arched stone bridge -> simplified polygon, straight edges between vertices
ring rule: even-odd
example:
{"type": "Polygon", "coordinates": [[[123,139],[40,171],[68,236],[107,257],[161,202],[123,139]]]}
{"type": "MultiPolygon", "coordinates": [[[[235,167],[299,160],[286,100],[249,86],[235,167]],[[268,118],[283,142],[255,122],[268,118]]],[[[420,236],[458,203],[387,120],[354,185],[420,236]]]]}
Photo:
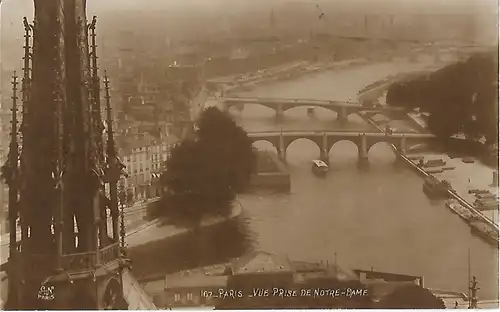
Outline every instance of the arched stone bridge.
{"type": "Polygon", "coordinates": [[[305,106],[312,107],[320,107],[331,110],[337,113],[338,118],[341,122],[346,121],[348,116],[354,113],[366,112],[367,113],[395,113],[393,112],[403,113],[406,111],[402,108],[390,107],[377,107],[363,106],[358,103],[338,101],[317,100],[309,99],[293,99],[271,98],[243,97],[227,97],[221,99],[223,111],[227,111],[233,106],[240,104],[258,104],[276,110],[276,117],[282,117],[285,111],[297,107],[305,106]]]}
{"type": "Polygon", "coordinates": [[[286,160],[286,151],[290,144],[298,139],[308,139],[316,143],[320,150],[320,158],[325,161],[328,161],[328,154],[333,145],[338,142],[346,140],[355,143],[358,148],[358,162],[365,165],[368,161],[368,153],[371,147],[380,142],[385,142],[396,146],[398,153],[405,154],[407,148],[408,140],[413,140],[432,139],[437,138],[432,134],[408,133],[392,133],[349,131],[270,131],[268,132],[253,132],[248,134],[249,138],[254,142],[261,141],[268,141],[277,149],[279,157],[283,160],[286,160]]]}

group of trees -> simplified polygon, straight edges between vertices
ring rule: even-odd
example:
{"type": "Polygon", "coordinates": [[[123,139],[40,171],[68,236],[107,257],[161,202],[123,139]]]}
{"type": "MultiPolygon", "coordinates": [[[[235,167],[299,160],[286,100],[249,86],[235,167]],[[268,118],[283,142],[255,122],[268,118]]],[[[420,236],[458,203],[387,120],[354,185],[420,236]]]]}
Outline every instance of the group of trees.
{"type": "Polygon", "coordinates": [[[167,191],[167,196],[175,210],[182,217],[186,217],[189,221],[198,222],[204,215],[225,215],[231,211],[231,203],[235,198],[237,194],[245,190],[249,182],[250,174],[255,171],[256,163],[255,155],[252,148],[252,143],[243,129],[237,125],[228,115],[213,107],[206,110],[202,113],[197,123],[197,129],[192,137],[181,142],[177,147],[173,149],[170,157],[166,163],[165,170],[161,176],[161,183],[167,191]]]}
{"type": "Polygon", "coordinates": [[[443,68],[427,76],[393,84],[388,91],[386,100],[389,105],[406,107],[410,109],[419,108],[421,112],[429,112],[428,123],[430,130],[438,136],[445,138],[455,134],[462,133],[467,137],[473,139],[484,136],[488,143],[498,142],[498,78],[497,74],[498,60],[496,53],[486,53],[475,55],[462,62],[456,63],[443,68]]]}

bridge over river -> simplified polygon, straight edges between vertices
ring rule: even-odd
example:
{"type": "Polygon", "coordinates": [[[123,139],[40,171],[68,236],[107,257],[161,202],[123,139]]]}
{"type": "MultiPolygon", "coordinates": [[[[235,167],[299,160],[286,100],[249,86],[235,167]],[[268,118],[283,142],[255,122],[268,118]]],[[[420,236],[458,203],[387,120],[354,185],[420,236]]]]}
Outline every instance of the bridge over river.
{"type": "Polygon", "coordinates": [[[283,117],[285,111],[293,108],[306,106],[309,107],[321,107],[336,112],[338,120],[342,122],[346,122],[349,115],[362,112],[367,113],[377,113],[386,114],[405,113],[404,108],[381,106],[367,106],[354,102],[346,101],[328,100],[306,99],[273,98],[250,97],[225,97],[220,100],[224,111],[228,111],[232,107],[236,105],[247,104],[258,104],[272,109],[276,111],[276,117],[281,118],[283,117]]]}
{"type": "MultiPolygon", "coordinates": [[[[338,113],[317,106],[313,114],[307,114],[307,105],[286,111],[282,119],[275,118],[275,109],[238,100],[243,110],[234,109],[230,111],[239,125],[246,129],[256,148],[280,150],[280,136],[291,179],[291,192],[286,194],[263,193],[242,195],[237,199],[245,208],[245,224],[252,235],[252,246],[260,250],[287,255],[292,259],[337,261],[340,265],[413,275],[424,275],[427,287],[467,293],[468,271],[481,282],[480,299],[498,299],[498,251],[472,233],[468,225],[446,208],[443,202],[432,201],[422,191],[422,178],[403,166],[396,168],[392,163],[395,151],[390,145],[401,146],[401,136],[406,136],[408,154],[414,142],[435,140],[427,135],[418,134],[412,123],[401,120],[384,121],[382,116],[373,117],[384,131],[386,125],[399,130],[387,137],[372,125],[356,114],[352,114],[344,124],[338,123],[338,113]],[[317,179],[310,171],[310,160],[326,154],[323,144],[326,135],[332,172],[323,179],[317,179]],[[357,167],[362,132],[369,148],[371,170],[352,170],[357,167]],[[370,144],[384,141],[389,144],[370,144]],[[294,244],[283,244],[289,240],[294,244]]],[[[349,100],[358,98],[358,91],[379,80],[414,71],[422,71],[434,66],[430,58],[422,57],[415,60],[401,59],[385,62],[336,68],[312,75],[257,85],[253,88],[224,95],[237,98],[276,99],[303,99],[308,104],[312,102],[326,104],[333,100],[340,105],[360,105],[349,100]]],[[[397,114],[399,112],[387,112],[380,115],[397,114]]]]}
{"type": "Polygon", "coordinates": [[[356,144],[358,151],[358,163],[363,164],[368,164],[368,153],[371,147],[378,143],[383,142],[396,146],[398,153],[405,154],[407,149],[408,140],[418,141],[437,138],[434,134],[416,133],[387,133],[375,132],[353,131],[266,131],[264,132],[253,132],[249,133],[249,137],[253,142],[262,141],[269,141],[276,149],[281,160],[286,160],[286,151],[290,144],[299,139],[308,139],[315,143],[320,149],[320,158],[325,161],[328,161],[328,154],[333,145],[341,141],[350,141],[356,144]]]}

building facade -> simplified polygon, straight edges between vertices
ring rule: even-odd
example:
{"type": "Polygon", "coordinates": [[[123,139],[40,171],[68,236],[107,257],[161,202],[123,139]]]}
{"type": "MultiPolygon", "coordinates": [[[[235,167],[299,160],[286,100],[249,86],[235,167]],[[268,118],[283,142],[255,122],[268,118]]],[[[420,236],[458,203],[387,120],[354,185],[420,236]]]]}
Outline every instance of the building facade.
{"type": "Polygon", "coordinates": [[[400,287],[415,285],[423,289],[423,277],[388,273],[369,270],[352,270],[341,267],[334,263],[323,262],[293,261],[285,256],[259,251],[250,253],[227,263],[184,271],[167,275],[164,280],[145,283],[145,290],[152,295],[156,306],[161,309],[191,308],[238,309],[268,308],[273,307],[303,308],[334,307],[354,308],[369,307],[400,287]],[[356,295],[350,296],[339,291],[356,291],[356,295]],[[331,293],[337,289],[337,294],[331,293]]]}
{"type": "MultiPolygon", "coordinates": [[[[235,259],[224,265],[219,265],[171,274],[167,275],[163,285],[157,286],[156,291],[151,289],[148,291],[155,292],[155,305],[160,308],[184,308],[215,307],[231,302],[245,306],[259,298],[284,296],[287,294],[272,293],[273,289],[291,290],[296,289],[313,278],[320,276],[342,280],[358,280],[353,272],[348,272],[339,268],[332,270],[333,267],[318,263],[291,262],[286,256],[272,254],[264,252],[253,252],[235,259]],[[252,296],[253,292],[258,289],[272,292],[267,294],[262,293],[252,296]]],[[[262,300],[257,300],[260,305],[262,300]]]]}
{"type": "MultiPolygon", "coordinates": [[[[9,136],[11,129],[10,122],[11,116],[11,112],[0,105],[0,167],[6,163],[9,150],[9,143],[10,141],[9,136]]],[[[4,180],[0,178],[0,235],[8,231],[8,217],[7,219],[8,211],[8,187],[4,180]]]]}
{"type": "Polygon", "coordinates": [[[145,200],[157,197],[161,195],[161,189],[158,182],[164,164],[169,156],[172,149],[180,142],[175,135],[161,136],[157,139],[148,133],[144,133],[134,136],[130,136],[124,139],[119,150],[119,155],[125,168],[127,176],[122,179],[122,186],[129,192],[133,194],[134,201],[141,200],[145,200]]]}

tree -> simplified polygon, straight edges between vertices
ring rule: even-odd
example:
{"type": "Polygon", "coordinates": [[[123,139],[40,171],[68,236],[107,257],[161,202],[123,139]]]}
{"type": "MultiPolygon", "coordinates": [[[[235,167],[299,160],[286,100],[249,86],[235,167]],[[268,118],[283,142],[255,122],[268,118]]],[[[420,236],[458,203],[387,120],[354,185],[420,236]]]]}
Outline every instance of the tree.
{"type": "Polygon", "coordinates": [[[445,309],[444,303],[441,299],[434,296],[430,290],[416,285],[406,285],[396,290],[380,301],[378,308],[387,309],[445,309]]]}
{"type": "Polygon", "coordinates": [[[439,137],[446,138],[458,133],[463,133],[468,139],[476,139],[482,136],[486,137],[488,143],[497,142],[498,138],[498,78],[497,73],[498,63],[497,54],[484,53],[472,56],[466,61],[453,64],[445,67],[431,74],[429,79],[415,78],[409,81],[395,83],[390,86],[387,96],[387,103],[392,106],[399,106],[409,108],[419,107],[423,111],[430,113],[428,124],[431,131],[439,137]]]}
{"type": "Polygon", "coordinates": [[[199,129],[198,133],[199,141],[208,150],[213,150],[212,155],[221,157],[223,158],[213,159],[214,163],[223,167],[229,176],[230,187],[237,193],[242,192],[248,186],[250,174],[256,171],[256,157],[252,146],[252,142],[248,137],[247,133],[240,127],[226,114],[214,107],[212,107],[203,112],[198,124],[199,129]]]}
{"type": "Polygon", "coordinates": [[[252,148],[252,144],[245,131],[241,128],[226,114],[221,112],[216,108],[209,108],[202,113],[198,123],[198,128],[193,139],[184,140],[180,145],[173,149],[171,155],[166,164],[166,170],[161,177],[161,184],[168,189],[168,194],[172,199],[178,213],[196,224],[203,215],[223,215],[229,212],[230,205],[238,193],[244,191],[249,182],[250,174],[255,171],[256,160],[252,148]]]}
{"type": "Polygon", "coordinates": [[[386,103],[390,106],[404,106],[403,101],[404,101],[403,96],[404,89],[404,85],[398,82],[395,82],[388,87],[386,98],[386,103]]]}

